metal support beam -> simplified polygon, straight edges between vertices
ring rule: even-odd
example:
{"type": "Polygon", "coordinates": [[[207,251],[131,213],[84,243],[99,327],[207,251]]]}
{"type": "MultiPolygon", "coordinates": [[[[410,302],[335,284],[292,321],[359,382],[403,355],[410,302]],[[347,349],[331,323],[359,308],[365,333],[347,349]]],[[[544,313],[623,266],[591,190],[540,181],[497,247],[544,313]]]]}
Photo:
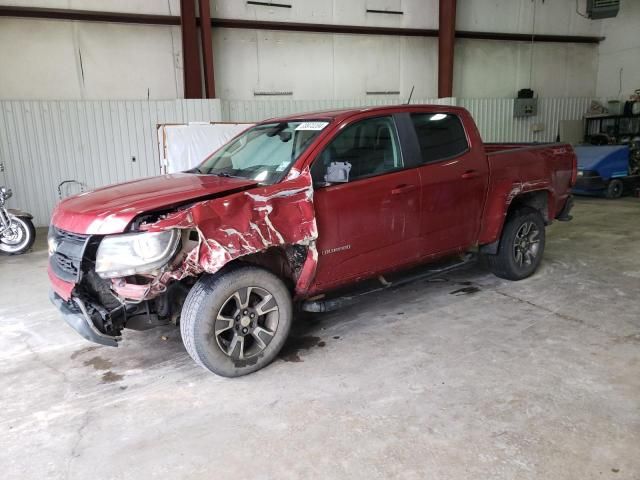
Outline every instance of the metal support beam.
{"type": "Polygon", "coordinates": [[[188,99],[198,98],[202,98],[202,86],[200,68],[200,61],[198,48],[196,19],[195,0],[180,0],[181,10],[180,20],[182,39],[183,65],[184,93],[184,97],[188,99]]]}
{"type": "Polygon", "coordinates": [[[453,93],[453,79],[454,57],[455,35],[456,9],[456,0],[439,0],[439,24],[438,47],[438,98],[452,97],[453,93]]]}
{"type": "MultiPolygon", "coordinates": [[[[438,30],[426,29],[323,24],[280,22],[252,20],[226,19],[211,18],[211,26],[217,28],[232,28],[325,33],[357,34],[395,36],[438,37],[438,30]]],[[[137,24],[152,25],[180,25],[180,17],[168,15],[156,15],[113,12],[28,7],[0,6],[0,17],[32,18],[137,24]]],[[[456,31],[456,38],[489,40],[537,42],[598,44],[606,37],[569,35],[551,35],[529,34],[490,32],[456,31]]],[[[195,19],[198,24],[200,19],[195,19]]]]}
{"type": "Polygon", "coordinates": [[[215,98],[215,89],[214,72],[213,55],[210,10],[209,0],[199,0],[200,25],[201,41],[202,64],[204,71],[204,76],[205,98],[215,98]]]}

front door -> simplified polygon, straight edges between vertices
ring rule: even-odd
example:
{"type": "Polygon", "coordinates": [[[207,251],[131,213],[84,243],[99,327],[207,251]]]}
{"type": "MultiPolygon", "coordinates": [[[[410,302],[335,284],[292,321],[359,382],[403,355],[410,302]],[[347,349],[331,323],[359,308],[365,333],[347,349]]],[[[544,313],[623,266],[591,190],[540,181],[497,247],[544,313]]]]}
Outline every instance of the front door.
{"type": "Polygon", "coordinates": [[[314,198],[319,236],[317,244],[319,253],[315,284],[316,288],[328,289],[356,278],[363,278],[415,260],[419,256],[420,206],[419,176],[416,169],[406,170],[394,118],[389,116],[364,119],[344,128],[312,163],[312,173],[316,187],[314,198]],[[346,161],[350,168],[347,182],[326,184],[326,173],[329,165],[346,161]]]}

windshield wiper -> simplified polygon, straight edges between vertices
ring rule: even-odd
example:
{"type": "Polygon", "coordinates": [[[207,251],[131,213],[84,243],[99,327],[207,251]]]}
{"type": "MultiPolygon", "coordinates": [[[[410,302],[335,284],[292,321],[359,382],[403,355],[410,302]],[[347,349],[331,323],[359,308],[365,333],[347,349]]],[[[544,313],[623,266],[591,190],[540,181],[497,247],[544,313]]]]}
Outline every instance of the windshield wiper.
{"type": "Polygon", "coordinates": [[[228,178],[245,178],[245,177],[238,175],[234,175],[228,172],[224,171],[217,172],[209,170],[206,174],[223,177],[228,178]]]}

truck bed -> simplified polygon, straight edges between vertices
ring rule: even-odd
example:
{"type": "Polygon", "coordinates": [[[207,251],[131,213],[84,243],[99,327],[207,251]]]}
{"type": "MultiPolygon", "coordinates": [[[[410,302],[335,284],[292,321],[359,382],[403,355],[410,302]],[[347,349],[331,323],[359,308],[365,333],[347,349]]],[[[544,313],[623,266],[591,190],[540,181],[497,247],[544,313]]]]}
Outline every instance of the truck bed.
{"type": "Polygon", "coordinates": [[[490,243],[497,239],[504,221],[505,205],[509,205],[516,196],[529,192],[541,195],[540,202],[546,202],[546,219],[549,223],[558,216],[566,203],[575,180],[576,158],[571,145],[559,143],[532,144],[512,143],[490,143],[485,145],[489,169],[489,184],[482,231],[480,237],[480,243],[490,243]]]}
{"type": "Polygon", "coordinates": [[[511,150],[528,148],[533,147],[547,146],[557,144],[554,142],[546,142],[542,143],[538,142],[533,142],[529,143],[523,142],[521,143],[484,143],[485,151],[488,154],[501,152],[507,150],[511,150]]]}

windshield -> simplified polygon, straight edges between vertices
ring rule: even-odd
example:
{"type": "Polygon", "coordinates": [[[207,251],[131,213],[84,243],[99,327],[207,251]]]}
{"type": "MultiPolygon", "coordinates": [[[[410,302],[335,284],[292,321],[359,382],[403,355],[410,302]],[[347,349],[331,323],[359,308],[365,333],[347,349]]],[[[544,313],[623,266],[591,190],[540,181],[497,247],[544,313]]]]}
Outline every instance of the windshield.
{"type": "Polygon", "coordinates": [[[216,152],[195,169],[196,173],[238,177],[252,179],[261,183],[270,184],[280,181],[292,165],[311,143],[324,127],[328,125],[328,121],[291,121],[278,123],[261,124],[248,129],[233,141],[216,152]]]}

